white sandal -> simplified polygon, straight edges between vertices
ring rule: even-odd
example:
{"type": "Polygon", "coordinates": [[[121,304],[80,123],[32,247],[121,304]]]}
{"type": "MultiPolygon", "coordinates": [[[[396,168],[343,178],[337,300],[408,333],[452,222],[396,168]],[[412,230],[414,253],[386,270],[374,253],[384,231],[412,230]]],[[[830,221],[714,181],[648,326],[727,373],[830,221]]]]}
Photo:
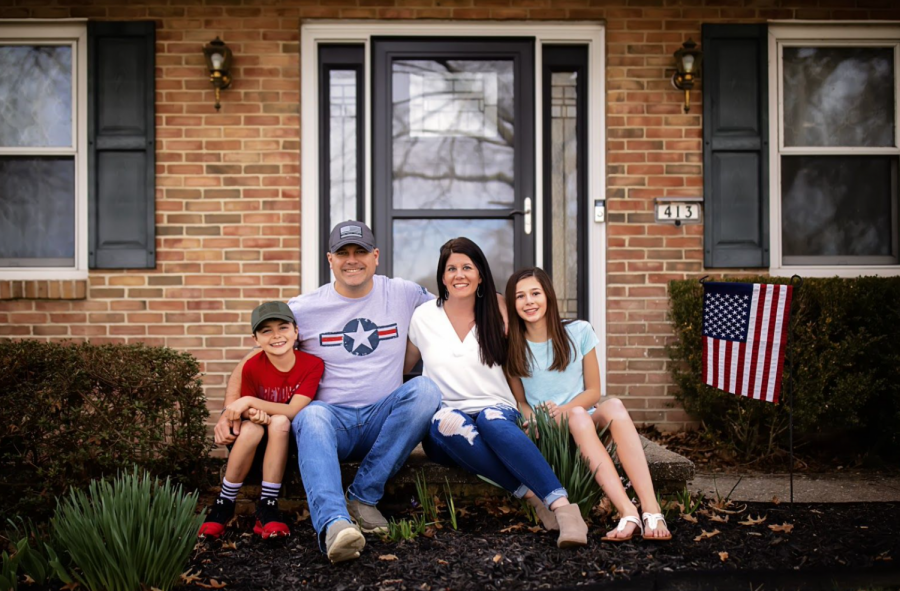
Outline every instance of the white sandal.
{"type": "Polygon", "coordinates": [[[619,537],[613,538],[605,536],[600,541],[619,542],[624,542],[632,539],[635,531],[640,531],[643,536],[643,526],[636,516],[625,516],[620,519],[615,531],[621,532],[624,531],[627,523],[633,523],[638,527],[627,537],[619,537]]]}
{"type": "Polygon", "coordinates": [[[645,524],[645,528],[642,528],[642,535],[644,540],[661,541],[671,540],[671,533],[668,535],[663,537],[659,537],[647,534],[648,531],[653,532],[657,531],[657,528],[660,521],[664,524],[666,524],[666,528],[668,529],[663,513],[652,513],[646,512],[642,514],[642,520],[645,524]]]}

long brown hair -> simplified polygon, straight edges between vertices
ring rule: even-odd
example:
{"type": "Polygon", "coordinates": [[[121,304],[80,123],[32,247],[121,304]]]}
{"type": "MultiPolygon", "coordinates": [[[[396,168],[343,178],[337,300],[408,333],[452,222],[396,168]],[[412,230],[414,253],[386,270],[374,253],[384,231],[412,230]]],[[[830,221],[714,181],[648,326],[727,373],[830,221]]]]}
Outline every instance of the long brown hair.
{"type": "Polygon", "coordinates": [[[443,281],[443,277],[447,262],[452,253],[458,253],[469,257],[479,272],[481,279],[482,296],[475,298],[475,316],[476,334],[479,346],[481,363],[489,367],[496,365],[503,366],[506,359],[506,342],[503,335],[504,331],[502,318],[497,298],[495,285],[488,262],[482,250],[470,239],[462,237],[449,240],[441,247],[436,276],[436,281],[439,292],[436,303],[440,307],[449,295],[443,281]]]}
{"type": "Polygon", "coordinates": [[[553,362],[549,369],[553,371],[563,371],[573,359],[574,344],[563,323],[559,313],[556,295],[550,278],[546,272],[539,267],[523,268],[515,273],[508,279],[505,295],[509,319],[508,330],[508,349],[505,370],[509,377],[531,377],[533,356],[525,338],[525,322],[518,314],[516,308],[516,292],[519,281],[529,277],[535,277],[547,297],[545,318],[548,336],[551,340],[553,352],[553,362]]]}

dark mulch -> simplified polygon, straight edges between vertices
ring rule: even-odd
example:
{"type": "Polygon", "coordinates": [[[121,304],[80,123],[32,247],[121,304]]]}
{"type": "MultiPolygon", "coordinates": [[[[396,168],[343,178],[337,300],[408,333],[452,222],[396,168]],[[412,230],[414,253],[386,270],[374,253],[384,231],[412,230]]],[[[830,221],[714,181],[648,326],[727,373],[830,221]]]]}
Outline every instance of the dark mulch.
{"type": "Polygon", "coordinates": [[[199,576],[188,588],[259,589],[544,589],[580,586],[617,589],[789,589],[900,588],[900,504],[798,504],[791,508],[787,503],[734,505],[724,509],[739,512],[731,514],[704,507],[695,524],[673,514],[669,521],[675,540],[664,544],[637,540],[616,545],[599,541],[611,520],[596,518],[586,548],[565,551],[556,549],[553,533],[531,531],[524,515],[501,505],[502,501],[473,506],[459,521],[459,532],[445,527],[428,536],[401,543],[385,542],[370,534],[361,559],[332,566],[318,550],[308,518],[293,525],[293,537],[268,543],[245,533],[253,526],[249,517],[241,517],[221,541],[199,543],[189,568],[199,576]],[[756,525],[740,525],[750,517],[766,519],[756,525]],[[792,531],[773,531],[772,526],[785,526],[792,531]],[[705,539],[695,539],[715,530],[719,532],[705,539]]]}

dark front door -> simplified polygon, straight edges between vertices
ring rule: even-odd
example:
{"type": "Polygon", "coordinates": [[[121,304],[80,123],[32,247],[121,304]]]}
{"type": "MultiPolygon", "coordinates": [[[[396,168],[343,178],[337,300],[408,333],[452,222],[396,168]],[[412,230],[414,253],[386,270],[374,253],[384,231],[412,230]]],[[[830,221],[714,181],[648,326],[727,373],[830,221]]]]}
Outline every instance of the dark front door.
{"type": "Polygon", "coordinates": [[[506,279],[518,267],[534,264],[534,41],[527,40],[375,39],[372,44],[373,68],[373,224],[381,252],[381,273],[416,281],[436,293],[435,274],[440,246],[450,238],[464,236],[476,242],[487,255],[499,290],[503,291],[506,279]]]}

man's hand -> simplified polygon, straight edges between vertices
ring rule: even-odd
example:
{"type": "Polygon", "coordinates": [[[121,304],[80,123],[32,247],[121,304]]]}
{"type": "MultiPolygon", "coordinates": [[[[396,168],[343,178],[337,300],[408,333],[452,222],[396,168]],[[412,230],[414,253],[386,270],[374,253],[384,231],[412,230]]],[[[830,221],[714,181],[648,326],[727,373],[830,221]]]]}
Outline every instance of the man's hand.
{"type": "Polygon", "coordinates": [[[248,396],[244,396],[234,401],[226,406],[223,414],[228,420],[235,421],[241,421],[244,413],[247,412],[251,405],[252,397],[248,396]]]}
{"type": "Polygon", "coordinates": [[[240,430],[239,423],[233,435],[232,433],[232,421],[227,419],[223,413],[217,422],[214,429],[214,440],[216,445],[227,445],[232,443],[236,440],[236,436],[240,430]]]}
{"type": "Polygon", "coordinates": [[[248,417],[250,421],[256,424],[263,425],[268,425],[270,422],[270,416],[264,411],[259,409],[253,408],[248,409],[248,417]]]}

